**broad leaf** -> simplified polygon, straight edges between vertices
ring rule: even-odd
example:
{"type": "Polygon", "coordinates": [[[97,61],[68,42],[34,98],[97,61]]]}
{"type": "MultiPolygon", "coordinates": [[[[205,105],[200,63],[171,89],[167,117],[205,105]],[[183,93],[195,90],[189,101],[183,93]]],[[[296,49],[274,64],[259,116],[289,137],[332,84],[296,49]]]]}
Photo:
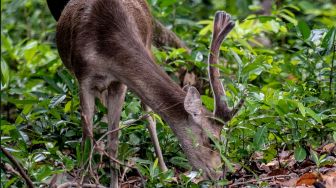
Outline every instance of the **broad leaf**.
{"type": "Polygon", "coordinates": [[[332,48],[336,48],[334,47],[335,43],[336,28],[334,27],[332,27],[328,32],[324,38],[322,42],[322,47],[325,48],[326,52],[326,54],[329,54],[331,52],[332,48]]]}
{"type": "Polygon", "coordinates": [[[254,145],[256,149],[256,150],[260,150],[263,144],[264,145],[265,143],[268,130],[266,126],[263,126],[258,128],[254,137],[254,145]]]}
{"type": "Polygon", "coordinates": [[[298,27],[303,39],[305,40],[309,38],[311,31],[309,27],[306,22],[302,21],[299,21],[298,26],[298,27]]]}
{"type": "Polygon", "coordinates": [[[305,159],[307,155],[305,149],[303,149],[300,145],[299,147],[295,148],[294,152],[294,156],[297,161],[301,162],[305,159]]]}

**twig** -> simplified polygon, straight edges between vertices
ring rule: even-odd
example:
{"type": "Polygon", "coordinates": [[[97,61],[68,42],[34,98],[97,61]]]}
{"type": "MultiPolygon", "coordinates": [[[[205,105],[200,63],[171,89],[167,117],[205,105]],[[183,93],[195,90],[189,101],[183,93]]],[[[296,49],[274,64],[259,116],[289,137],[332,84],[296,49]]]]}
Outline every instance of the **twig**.
{"type": "Polygon", "coordinates": [[[13,168],[9,163],[3,163],[1,160],[0,164],[0,168],[4,169],[7,173],[17,175],[15,176],[20,176],[20,173],[13,168]]]}
{"type": "Polygon", "coordinates": [[[63,188],[76,187],[91,188],[108,188],[106,187],[101,185],[93,184],[83,183],[85,184],[80,184],[76,182],[67,182],[62,184],[56,187],[59,188],[63,188]]]}
{"type": "Polygon", "coordinates": [[[139,176],[140,176],[143,186],[146,187],[145,185],[145,181],[143,177],[137,168],[133,167],[123,163],[116,159],[112,157],[105,151],[102,152],[106,155],[106,156],[110,158],[110,160],[111,160],[123,166],[133,169],[135,169],[139,176]]]}
{"type": "Polygon", "coordinates": [[[30,188],[34,188],[34,185],[32,181],[28,175],[27,175],[25,171],[21,166],[17,160],[6,150],[1,146],[0,145],[1,149],[1,153],[2,151],[6,157],[12,162],[14,166],[18,169],[19,173],[24,180],[25,180],[28,187],[30,188]]]}
{"type": "Polygon", "coordinates": [[[228,186],[230,187],[242,185],[250,183],[255,183],[257,182],[270,180],[276,178],[281,178],[292,177],[289,175],[279,175],[275,176],[272,176],[259,179],[255,179],[243,182],[240,182],[234,183],[228,186]]]}
{"type": "Polygon", "coordinates": [[[138,121],[142,120],[148,117],[152,112],[149,112],[139,117],[138,119],[125,121],[123,124],[124,126],[107,132],[99,138],[96,142],[98,142],[102,140],[102,139],[108,135],[123,129],[128,127],[134,123],[138,121]]]}
{"type": "Polygon", "coordinates": [[[122,174],[121,177],[121,181],[123,182],[126,175],[127,171],[129,168],[128,167],[124,167],[126,168],[124,169],[122,174]]]}
{"type": "Polygon", "coordinates": [[[134,167],[128,165],[123,163],[111,156],[105,151],[102,151],[104,155],[106,155],[109,159],[122,166],[128,167],[129,168],[134,169],[134,167]]]}

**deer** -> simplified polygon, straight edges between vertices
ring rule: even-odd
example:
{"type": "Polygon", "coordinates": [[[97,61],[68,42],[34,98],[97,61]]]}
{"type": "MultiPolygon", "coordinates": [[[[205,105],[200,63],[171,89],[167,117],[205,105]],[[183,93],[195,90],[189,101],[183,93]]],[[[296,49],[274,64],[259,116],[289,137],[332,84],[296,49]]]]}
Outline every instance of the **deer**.
{"type": "MultiPolygon", "coordinates": [[[[184,48],[188,53],[192,52],[190,50],[180,38],[174,33],[157,20],[153,18],[152,20],[153,28],[153,40],[152,42],[155,47],[160,48],[167,46],[175,48],[184,48]]],[[[166,171],[168,170],[164,161],[163,157],[157,136],[155,118],[154,120],[151,116],[147,116],[148,126],[149,133],[154,146],[155,153],[158,158],[159,165],[161,170],[166,171]]],[[[47,0],[48,7],[52,14],[55,20],[58,21],[65,7],[70,0],[47,0]]],[[[100,96],[97,96],[106,107],[108,102],[106,102],[107,96],[107,92],[102,92],[100,96]]],[[[144,109],[148,112],[151,111],[149,107],[144,105],[144,109]]],[[[184,77],[181,74],[180,77],[184,77]]]]}
{"type": "MultiPolygon", "coordinates": [[[[95,102],[95,96],[107,90],[106,98],[108,113],[108,124],[110,130],[117,129],[119,125],[121,109],[127,89],[134,93],[170,126],[189,162],[194,169],[202,171],[205,179],[216,180],[220,178],[222,164],[220,154],[212,145],[209,136],[219,139],[224,124],[220,119],[226,122],[230,121],[244,104],[244,97],[231,110],[225,100],[225,91],[220,78],[220,73],[216,65],[219,59],[220,47],[224,39],[235,26],[230,15],[222,11],[217,12],[214,19],[214,25],[208,63],[209,79],[215,102],[215,112],[210,112],[203,106],[199,93],[195,87],[189,86],[182,88],[170,78],[166,72],[156,63],[151,51],[154,34],[154,27],[149,7],[145,0],[70,0],[64,8],[57,23],[56,42],[59,54],[63,63],[75,76],[79,84],[79,92],[83,133],[83,139],[93,139],[92,131],[95,102]]],[[[108,145],[109,155],[115,158],[117,154],[118,142],[118,133],[114,132],[108,136],[108,145]]],[[[118,187],[118,172],[112,168],[110,187],[118,187]]]]}

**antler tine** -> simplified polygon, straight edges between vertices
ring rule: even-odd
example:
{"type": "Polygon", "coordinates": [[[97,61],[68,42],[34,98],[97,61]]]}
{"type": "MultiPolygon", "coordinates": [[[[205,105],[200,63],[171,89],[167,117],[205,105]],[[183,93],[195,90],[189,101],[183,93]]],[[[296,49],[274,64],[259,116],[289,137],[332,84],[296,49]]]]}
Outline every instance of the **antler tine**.
{"type": "Polygon", "coordinates": [[[234,27],[234,23],[231,19],[230,15],[222,11],[216,13],[214,21],[214,28],[212,37],[212,41],[210,47],[210,51],[208,63],[209,75],[210,84],[213,92],[215,103],[214,116],[222,118],[225,122],[232,118],[231,114],[231,110],[229,109],[225,100],[223,100],[226,96],[224,88],[220,79],[220,74],[219,70],[216,66],[218,63],[220,46],[227,35],[234,27]]]}

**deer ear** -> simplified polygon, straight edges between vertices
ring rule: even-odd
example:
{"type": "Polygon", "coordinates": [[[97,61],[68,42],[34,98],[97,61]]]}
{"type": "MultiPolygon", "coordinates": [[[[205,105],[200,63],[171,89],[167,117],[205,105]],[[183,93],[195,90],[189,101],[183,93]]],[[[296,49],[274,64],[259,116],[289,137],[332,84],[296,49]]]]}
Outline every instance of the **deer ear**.
{"type": "Polygon", "coordinates": [[[201,115],[202,111],[202,104],[201,100],[200,95],[196,88],[192,86],[189,86],[188,91],[187,89],[187,94],[184,101],[184,107],[187,112],[192,116],[195,118],[200,115],[201,115]]]}

